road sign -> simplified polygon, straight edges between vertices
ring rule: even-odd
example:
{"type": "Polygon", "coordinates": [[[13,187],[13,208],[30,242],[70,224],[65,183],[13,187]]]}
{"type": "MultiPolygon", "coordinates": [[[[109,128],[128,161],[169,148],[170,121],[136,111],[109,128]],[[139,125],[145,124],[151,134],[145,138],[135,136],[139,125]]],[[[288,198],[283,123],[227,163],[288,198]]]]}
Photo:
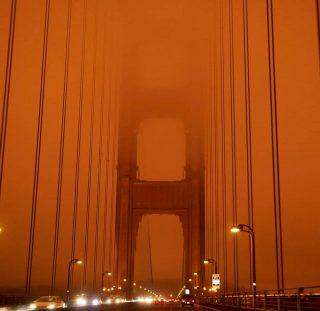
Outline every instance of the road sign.
{"type": "Polygon", "coordinates": [[[216,291],[220,289],[221,282],[220,279],[220,274],[212,274],[212,289],[216,291]]]}

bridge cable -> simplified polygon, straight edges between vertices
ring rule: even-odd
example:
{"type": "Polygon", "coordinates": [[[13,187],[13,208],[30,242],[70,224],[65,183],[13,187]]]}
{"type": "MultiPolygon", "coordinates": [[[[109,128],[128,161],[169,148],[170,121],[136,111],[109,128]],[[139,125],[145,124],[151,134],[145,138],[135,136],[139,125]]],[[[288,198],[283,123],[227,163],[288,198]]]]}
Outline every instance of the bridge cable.
{"type": "Polygon", "coordinates": [[[207,258],[213,258],[214,249],[214,237],[210,233],[213,229],[213,224],[214,220],[213,213],[214,191],[217,189],[214,189],[212,177],[212,173],[214,169],[212,156],[213,152],[213,141],[212,137],[213,123],[213,112],[212,114],[213,106],[213,96],[215,86],[213,79],[214,62],[213,58],[214,44],[214,34],[209,43],[209,69],[210,67],[209,76],[209,101],[207,111],[208,116],[206,121],[207,121],[206,127],[208,132],[206,139],[206,142],[207,166],[205,170],[206,178],[207,182],[206,186],[208,190],[207,201],[207,205],[206,212],[207,214],[206,233],[205,246],[207,254],[206,255],[207,258]]]}
{"type": "MultiPolygon", "coordinates": [[[[230,49],[230,77],[231,115],[231,142],[232,164],[232,195],[233,217],[233,225],[237,225],[237,172],[236,153],[237,149],[236,132],[236,123],[235,92],[234,54],[234,30],[233,17],[234,19],[233,10],[233,0],[229,0],[229,27],[230,49]]],[[[237,235],[234,235],[234,287],[235,291],[238,291],[238,242],[237,235]]]]}
{"type": "Polygon", "coordinates": [[[87,194],[86,207],[85,233],[84,246],[84,256],[83,279],[83,283],[82,285],[84,289],[86,289],[87,283],[87,277],[88,257],[89,239],[90,231],[89,233],[90,221],[91,197],[92,172],[93,144],[94,121],[95,111],[96,80],[97,55],[97,44],[98,20],[97,16],[98,8],[98,0],[96,0],[95,5],[95,15],[94,38],[94,48],[93,73],[91,101],[90,123],[89,138],[89,146],[88,169],[87,194]]]}
{"type": "Polygon", "coordinates": [[[61,201],[62,191],[63,175],[64,153],[65,143],[66,121],[67,102],[69,75],[70,46],[71,27],[72,7],[72,0],[68,0],[67,16],[66,31],[65,52],[64,75],[63,89],[62,100],[62,105],[60,133],[59,154],[58,173],[57,190],[56,205],[55,226],[54,241],[53,252],[52,267],[51,284],[51,288],[50,292],[54,296],[56,283],[57,261],[59,248],[60,228],[61,201]]]}
{"type": "Polygon", "coordinates": [[[316,19],[317,27],[318,43],[317,41],[318,45],[318,49],[319,63],[319,68],[320,66],[320,5],[319,0],[315,0],[316,4],[315,2],[316,8],[316,19]]]}
{"type": "Polygon", "coordinates": [[[220,51],[221,63],[220,67],[221,79],[221,109],[220,113],[221,123],[221,145],[222,161],[221,165],[222,169],[222,207],[223,229],[224,229],[223,236],[223,247],[224,269],[224,273],[225,283],[224,290],[228,289],[227,269],[228,271],[227,262],[227,255],[228,251],[227,246],[227,224],[226,187],[226,132],[225,134],[226,127],[225,104],[225,80],[224,82],[225,74],[225,64],[224,53],[225,49],[224,44],[224,10],[223,6],[225,1],[220,1],[220,51]]]}
{"type": "Polygon", "coordinates": [[[152,254],[151,241],[150,224],[150,217],[151,216],[147,217],[147,229],[148,243],[149,257],[150,273],[152,288],[154,287],[154,280],[153,271],[152,254]]]}
{"type": "Polygon", "coordinates": [[[5,77],[4,90],[2,112],[1,119],[0,142],[0,197],[2,192],[2,183],[4,164],[5,150],[7,134],[8,114],[10,98],[11,81],[12,67],[12,63],[14,47],[15,32],[16,20],[16,6],[17,0],[11,0],[11,10],[10,17],[9,32],[7,48],[7,53],[6,66],[5,77]]]}
{"type": "MultiPolygon", "coordinates": [[[[106,126],[106,137],[105,148],[106,152],[105,157],[105,189],[103,213],[103,230],[102,263],[102,273],[106,272],[106,258],[107,236],[107,225],[108,209],[109,187],[109,180],[108,176],[109,168],[110,152],[108,151],[110,139],[110,102],[106,99],[105,88],[106,72],[110,72],[105,68],[107,67],[106,54],[106,50],[107,38],[106,40],[107,33],[106,26],[104,26],[103,43],[103,67],[102,84],[101,88],[102,92],[101,100],[106,108],[106,115],[107,119],[106,126]]],[[[111,261],[108,264],[108,271],[111,272],[111,261]]],[[[107,20],[106,15],[107,9],[105,9],[104,18],[105,22],[107,20]]],[[[111,246],[111,242],[110,240],[109,249],[111,246]]]]}
{"type": "Polygon", "coordinates": [[[277,89],[276,74],[275,62],[274,29],[274,23],[273,0],[266,0],[267,19],[268,45],[268,54],[269,76],[269,88],[270,104],[271,126],[272,161],[273,173],[273,192],[275,228],[276,257],[277,267],[277,282],[278,290],[284,288],[283,247],[281,209],[281,200],[280,177],[279,152],[278,133],[277,89]]]}
{"type": "Polygon", "coordinates": [[[101,105],[100,109],[101,109],[100,129],[99,140],[100,140],[99,145],[98,166],[98,173],[97,188],[96,209],[96,215],[95,234],[94,255],[94,280],[93,285],[94,289],[96,289],[96,285],[97,279],[96,281],[97,267],[98,246],[99,236],[100,212],[100,208],[101,188],[101,180],[102,158],[102,134],[104,123],[103,103],[101,100],[101,105]]]}
{"type": "MultiPolygon", "coordinates": [[[[99,140],[98,163],[98,173],[97,186],[96,209],[96,220],[95,235],[94,258],[94,279],[93,286],[96,290],[97,278],[97,267],[98,249],[100,220],[101,186],[101,182],[102,160],[102,154],[103,140],[104,118],[104,98],[102,93],[100,100],[100,119],[99,140]]],[[[104,73],[105,67],[105,56],[103,54],[103,72],[102,81],[104,81],[105,75],[104,77],[105,71],[104,73]]],[[[105,27],[104,26],[103,37],[103,53],[105,54],[105,27]]],[[[104,20],[105,22],[105,17],[104,20]]]]}
{"type": "Polygon", "coordinates": [[[34,243],[35,237],[36,215],[37,211],[39,178],[40,169],[41,151],[42,139],[43,119],[45,92],[46,81],[47,67],[47,59],[48,39],[49,33],[50,11],[50,0],[47,0],[45,6],[44,29],[43,39],[41,72],[40,89],[39,102],[37,131],[36,144],[35,157],[34,176],[33,185],[32,202],[30,222],[29,233],[28,251],[27,266],[27,271],[25,289],[27,294],[30,294],[31,281],[33,264],[34,243]]]}
{"type": "MultiPolygon", "coordinates": [[[[110,123],[111,106],[109,100],[107,103],[107,109],[106,113],[107,117],[106,146],[105,169],[106,169],[105,173],[106,179],[105,189],[104,206],[104,215],[103,220],[104,218],[103,231],[103,261],[102,259],[103,267],[103,271],[105,271],[106,267],[106,258],[107,236],[107,225],[108,207],[109,197],[110,181],[109,177],[110,159],[110,126],[111,128],[110,123]]],[[[108,267],[109,271],[111,271],[111,259],[110,255],[111,253],[111,249],[109,252],[108,267]]],[[[111,233],[110,231],[109,240],[109,248],[111,248],[111,233]]],[[[110,222],[112,219],[112,214],[110,213],[110,222]]],[[[112,212],[112,208],[111,211],[109,211],[112,212]]]]}
{"type": "MultiPolygon", "coordinates": [[[[117,67],[113,66],[114,73],[116,76],[115,83],[114,87],[116,91],[117,96],[114,101],[114,112],[115,116],[114,120],[115,120],[113,127],[114,132],[112,144],[113,148],[112,156],[112,160],[114,165],[112,168],[112,179],[113,181],[111,185],[112,186],[111,190],[112,198],[112,205],[116,205],[116,198],[117,194],[116,190],[117,174],[117,168],[118,158],[117,160],[118,152],[118,146],[119,128],[118,124],[119,124],[120,107],[119,102],[119,94],[118,90],[119,84],[119,79],[118,75],[119,71],[119,65],[117,59],[116,66],[117,67]]],[[[116,250],[117,246],[115,240],[116,240],[115,233],[115,225],[110,226],[110,231],[112,235],[112,245],[113,243],[112,253],[109,254],[110,258],[111,263],[111,257],[115,258],[116,250]]],[[[116,39],[117,38],[116,33],[117,28],[116,27],[112,37],[113,47],[113,51],[115,46],[117,46],[118,42],[116,39]]],[[[112,209],[112,219],[115,219],[115,209],[112,209]]],[[[110,89],[110,101],[112,94],[110,89]]],[[[114,265],[115,267],[115,262],[114,265]]]]}
{"type": "MultiPolygon", "coordinates": [[[[247,185],[248,214],[249,225],[254,229],[254,218],[253,195],[253,183],[252,160],[252,136],[251,113],[251,98],[250,75],[250,68],[249,39],[249,34],[248,11],[248,4],[247,0],[243,0],[243,33],[244,67],[245,96],[245,103],[246,125],[246,153],[247,185]]],[[[253,275],[252,267],[251,263],[249,268],[250,276],[250,284],[252,284],[253,275]]],[[[249,251],[250,261],[252,263],[251,251],[249,251]]],[[[250,248],[250,244],[248,247],[250,248]]]]}
{"type": "MultiPolygon", "coordinates": [[[[114,191],[114,175],[113,168],[110,163],[115,163],[116,158],[115,141],[116,134],[111,132],[112,122],[112,117],[115,112],[116,103],[115,105],[112,95],[112,79],[114,72],[114,67],[112,63],[109,63],[109,77],[108,81],[109,85],[108,100],[109,104],[108,111],[108,140],[109,150],[106,159],[107,166],[106,170],[111,167],[112,171],[110,176],[110,180],[108,185],[106,185],[105,199],[106,205],[108,202],[108,193],[111,194],[109,202],[110,202],[110,219],[113,220],[114,218],[114,209],[112,208],[114,200],[114,195],[116,195],[114,191]],[[112,153],[110,156],[110,148],[112,146],[112,153]]],[[[115,239],[119,239],[113,235],[112,226],[110,226],[109,235],[109,245],[110,249],[108,259],[108,263],[111,270],[118,269],[113,264],[113,269],[111,269],[112,256],[116,254],[116,244],[115,239]]],[[[112,44],[114,39],[112,35],[110,43],[110,49],[113,51],[114,47],[112,44]]],[[[108,171],[106,171],[107,177],[108,179],[108,171]]],[[[114,132],[115,130],[114,126],[113,128],[114,132]]]]}
{"type": "MultiPolygon", "coordinates": [[[[217,45],[215,44],[214,48],[215,54],[214,69],[213,67],[214,77],[213,75],[214,82],[214,86],[215,90],[214,95],[213,120],[214,124],[214,131],[215,133],[214,138],[215,142],[214,159],[215,174],[214,178],[215,178],[214,182],[215,188],[215,217],[216,223],[215,221],[216,233],[216,246],[215,244],[216,252],[216,258],[218,271],[219,271],[220,251],[220,226],[219,203],[219,142],[219,137],[218,114],[218,74],[217,69],[218,71],[217,61],[218,57],[217,53],[218,53],[217,45]]],[[[217,33],[216,36],[217,38],[217,33]]]]}
{"type": "MultiPolygon", "coordinates": [[[[77,141],[76,158],[76,168],[75,172],[74,195],[73,218],[72,228],[71,255],[71,260],[74,259],[75,255],[77,232],[77,225],[78,203],[78,190],[79,186],[80,164],[81,151],[82,131],[83,107],[83,95],[84,77],[85,53],[86,49],[87,15],[87,0],[84,0],[83,15],[82,32],[83,32],[81,52],[81,57],[80,80],[80,93],[79,98],[78,119],[77,141]]],[[[72,285],[73,275],[73,271],[72,269],[71,283],[72,285]]]]}

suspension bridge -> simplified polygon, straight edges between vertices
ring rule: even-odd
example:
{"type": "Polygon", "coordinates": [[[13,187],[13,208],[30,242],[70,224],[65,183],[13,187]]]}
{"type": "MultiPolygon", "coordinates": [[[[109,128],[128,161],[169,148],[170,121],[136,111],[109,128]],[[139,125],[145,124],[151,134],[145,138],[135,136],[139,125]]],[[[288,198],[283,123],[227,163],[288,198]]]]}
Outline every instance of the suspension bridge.
{"type": "Polygon", "coordinates": [[[182,304],[189,304],[200,310],[320,310],[319,247],[319,210],[320,64],[320,0],[291,1],[207,0],[126,0],[40,0],[1,0],[0,8],[0,308],[25,310],[65,308],[133,310],[140,309],[180,309],[182,304]]]}

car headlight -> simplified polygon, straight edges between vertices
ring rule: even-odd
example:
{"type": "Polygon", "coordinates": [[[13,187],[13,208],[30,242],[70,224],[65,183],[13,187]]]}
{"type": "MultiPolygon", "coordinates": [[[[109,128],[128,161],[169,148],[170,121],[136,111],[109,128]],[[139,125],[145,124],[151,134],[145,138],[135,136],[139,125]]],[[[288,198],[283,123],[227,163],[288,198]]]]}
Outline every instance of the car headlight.
{"type": "Polygon", "coordinates": [[[91,303],[93,306],[97,306],[101,304],[100,303],[99,299],[95,298],[94,298],[91,303]]]}
{"type": "Polygon", "coordinates": [[[52,310],[56,308],[56,305],[54,304],[50,304],[47,306],[47,310],[48,309],[52,310]]]}
{"type": "Polygon", "coordinates": [[[112,299],[108,298],[110,299],[107,299],[105,303],[108,304],[112,304],[112,299]]]}
{"type": "Polygon", "coordinates": [[[84,297],[80,297],[76,299],[76,305],[79,306],[86,306],[87,304],[87,299],[83,298],[84,297]]]}
{"type": "Polygon", "coordinates": [[[33,303],[29,305],[29,309],[31,310],[35,310],[37,307],[38,306],[34,303],[33,303]]]}

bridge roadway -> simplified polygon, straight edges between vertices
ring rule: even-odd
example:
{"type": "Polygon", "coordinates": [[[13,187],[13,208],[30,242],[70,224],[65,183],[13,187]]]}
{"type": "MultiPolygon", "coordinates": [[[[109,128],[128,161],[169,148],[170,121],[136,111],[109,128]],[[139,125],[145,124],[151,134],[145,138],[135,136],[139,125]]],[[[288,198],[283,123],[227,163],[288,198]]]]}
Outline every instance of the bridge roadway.
{"type": "Polygon", "coordinates": [[[200,311],[217,310],[215,309],[197,306],[193,307],[194,308],[188,307],[182,308],[179,303],[158,305],[154,304],[131,303],[124,303],[122,304],[103,305],[99,307],[85,308],[80,308],[68,309],[71,310],[78,310],[76,311],[82,310],[95,311],[93,310],[102,311],[178,311],[187,310],[185,311],[191,310],[200,311]]]}

